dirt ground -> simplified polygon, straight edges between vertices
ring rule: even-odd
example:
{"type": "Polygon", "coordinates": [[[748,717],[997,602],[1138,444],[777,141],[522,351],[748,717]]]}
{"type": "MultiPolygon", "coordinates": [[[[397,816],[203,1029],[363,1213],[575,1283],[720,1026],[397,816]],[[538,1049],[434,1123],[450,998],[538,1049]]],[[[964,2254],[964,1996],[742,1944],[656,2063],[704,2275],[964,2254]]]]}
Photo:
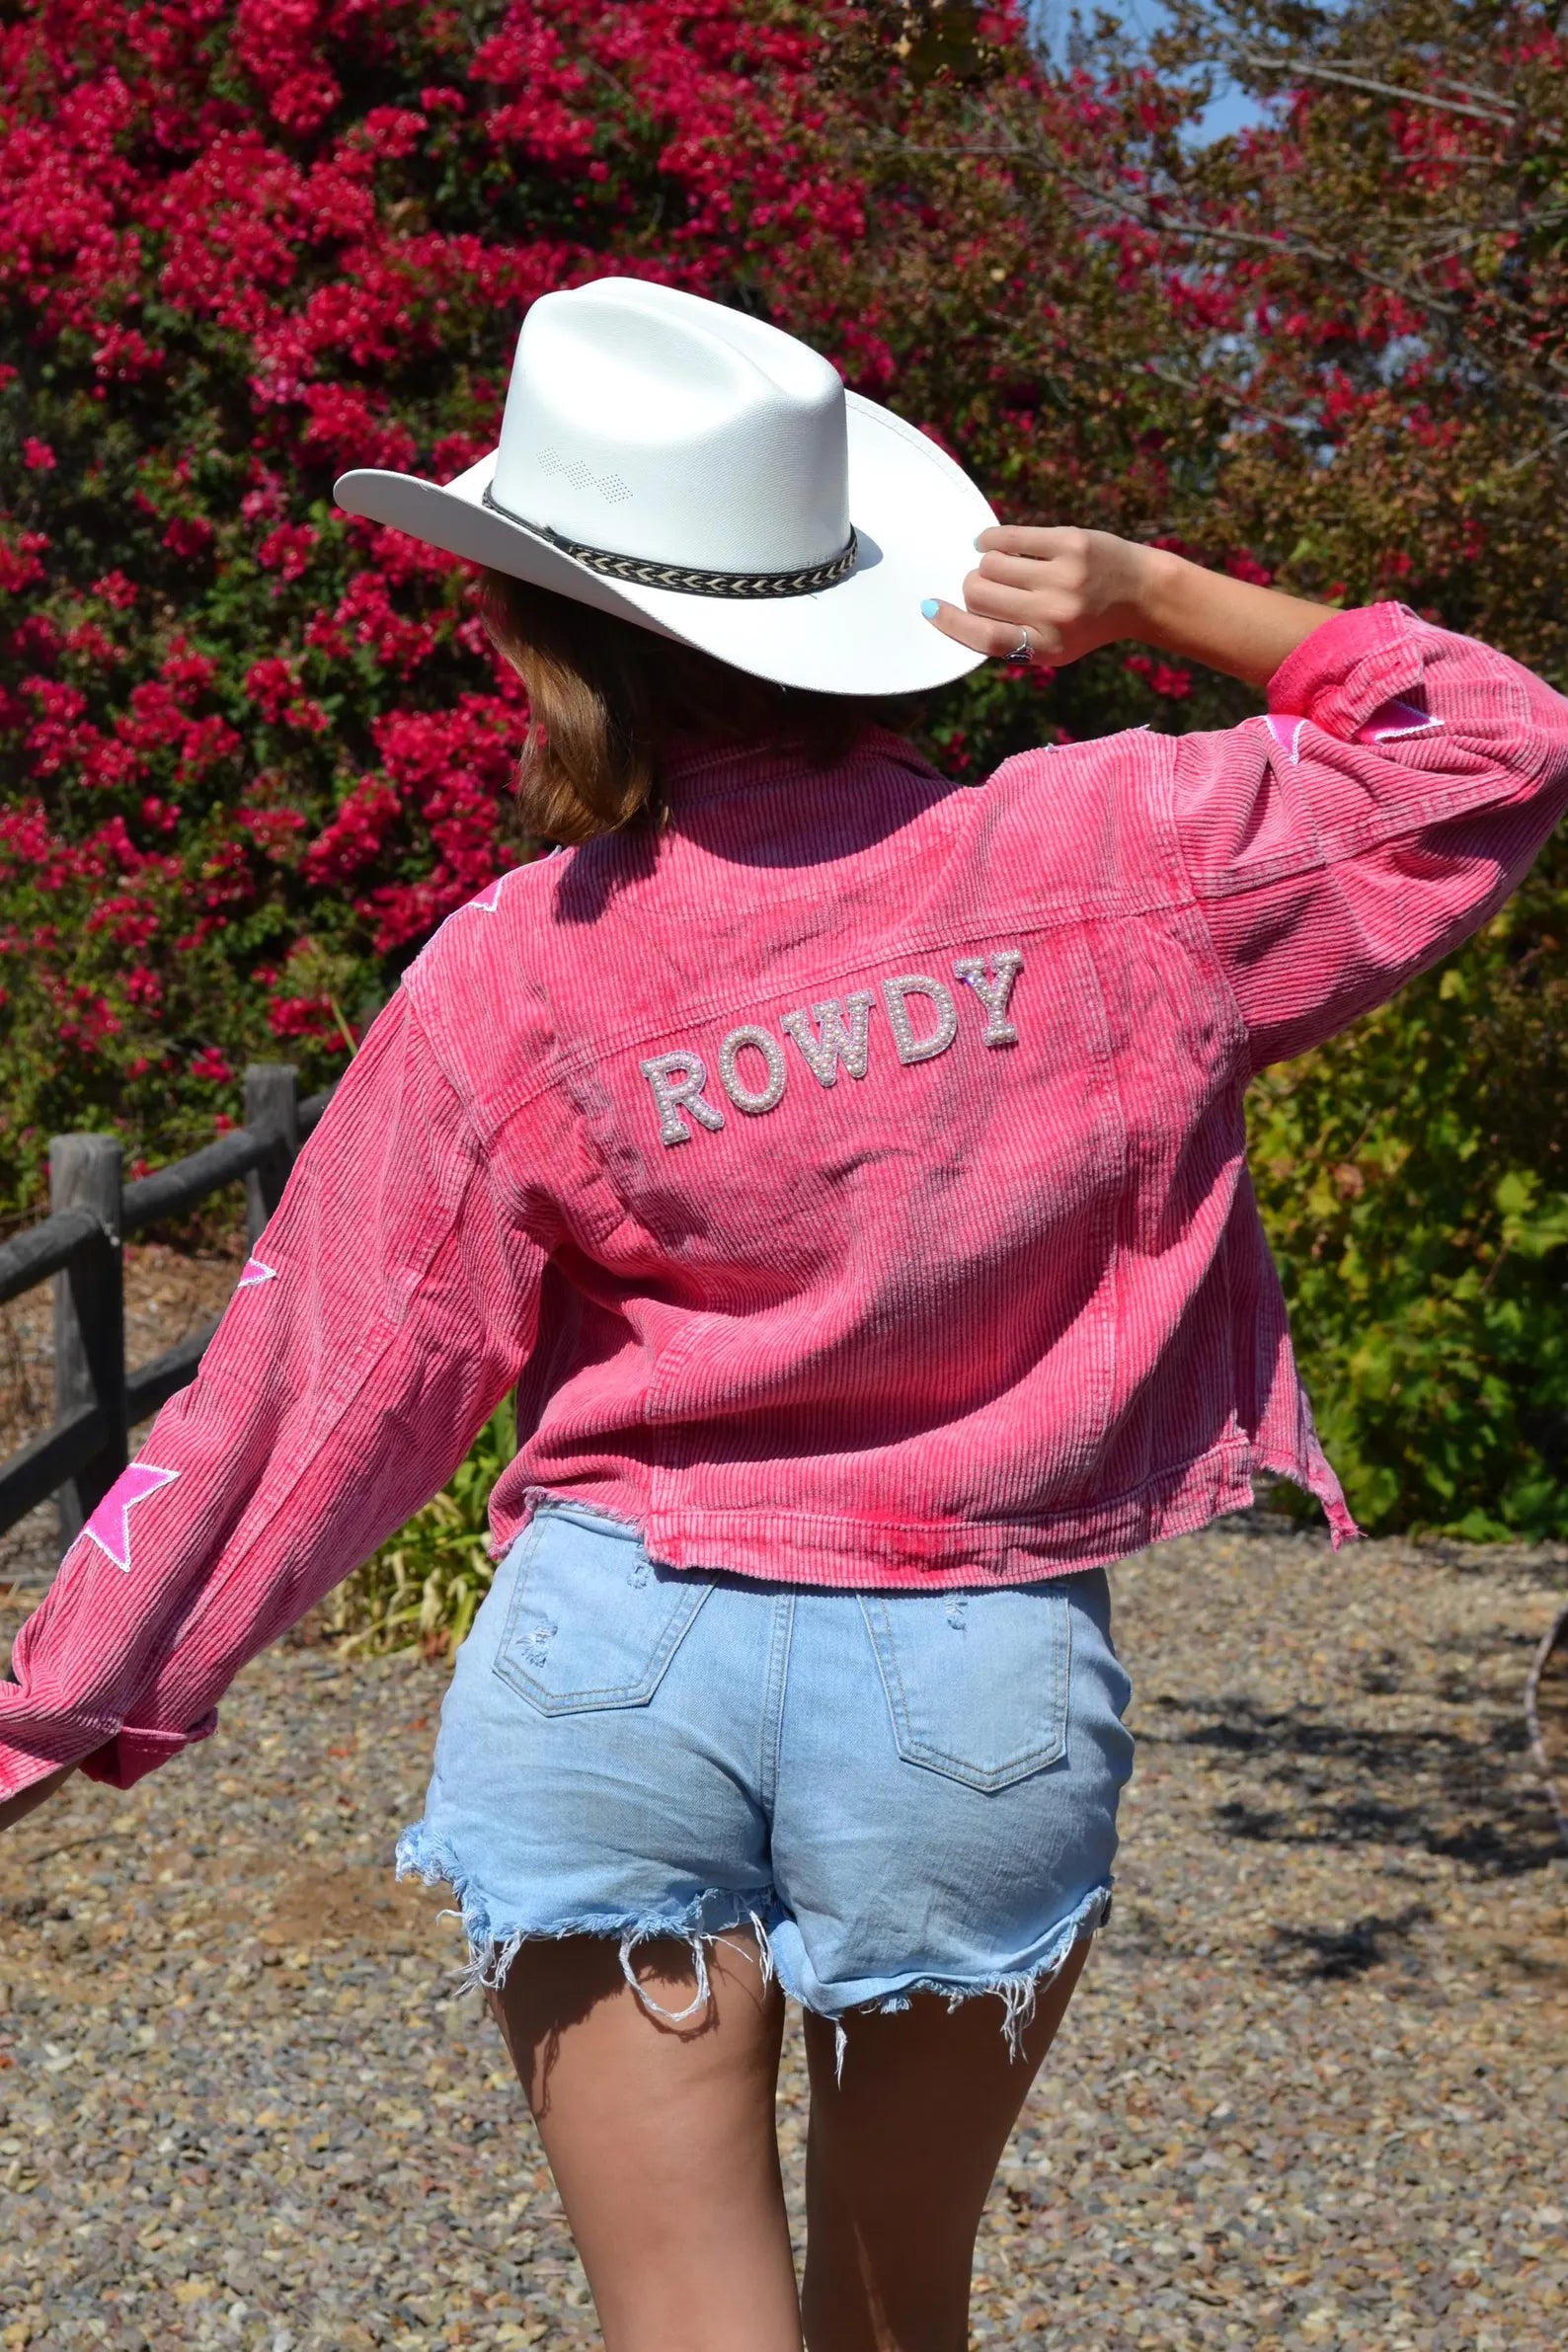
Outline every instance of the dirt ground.
{"type": "MultiPolygon", "coordinates": [[[[1134,1676],[1137,1766],[1126,1801],[1116,1908],[999,2174],[976,2262],[974,2342],[1079,2352],[1234,2345],[1252,2352],[1555,2352],[1568,2328],[1568,1868],[1527,1748],[1520,1701],[1531,1649],[1568,1590],[1568,1554],[1369,1544],[1342,1552],[1254,1514],[1119,1566],[1117,1638],[1134,1676]]],[[[459,1946],[434,1895],[391,1880],[393,1841],[420,1809],[445,1670],[408,1657],[353,1665],[321,1648],[279,1646],[241,1676],[215,1738],[123,1796],[78,1782],[0,1845],[0,2347],[315,2352],[593,2345],[592,2311],[534,2134],[488,2016],[450,1992],[459,1946]]],[[[778,2108],[791,2211],[801,2225],[806,2086],[792,2031],[778,2108]]]]}

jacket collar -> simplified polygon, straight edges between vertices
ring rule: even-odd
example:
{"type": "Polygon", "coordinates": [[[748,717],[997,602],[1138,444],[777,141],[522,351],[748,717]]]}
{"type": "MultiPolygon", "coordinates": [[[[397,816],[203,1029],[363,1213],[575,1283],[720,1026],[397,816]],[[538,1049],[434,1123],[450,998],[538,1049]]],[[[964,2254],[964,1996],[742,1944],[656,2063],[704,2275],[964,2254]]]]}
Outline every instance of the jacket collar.
{"type": "MultiPolygon", "coordinates": [[[[800,746],[763,744],[720,746],[676,739],[667,749],[661,768],[661,780],[672,804],[686,806],[704,800],[768,789],[799,780],[822,778],[835,771],[817,767],[800,746]]],[[[838,766],[851,773],[868,765],[901,765],[915,774],[936,779],[939,774],[904,738],[888,729],[872,725],[838,766]]]]}

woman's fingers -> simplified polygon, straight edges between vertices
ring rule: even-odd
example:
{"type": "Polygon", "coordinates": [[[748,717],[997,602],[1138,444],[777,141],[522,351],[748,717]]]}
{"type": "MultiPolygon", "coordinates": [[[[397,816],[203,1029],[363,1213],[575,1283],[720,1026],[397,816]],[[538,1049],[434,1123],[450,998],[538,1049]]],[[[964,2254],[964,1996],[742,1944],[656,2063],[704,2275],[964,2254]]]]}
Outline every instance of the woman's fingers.
{"type": "Polygon", "coordinates": [[[1061,646],[1057,630],[1041,611],[1038,593],[995,580],[978,568],[966,577],[963,587],[965,603],[960,607],[930,598],[925,605],[926,616],[945,633],[993,659],[1014,657],[1027,627],[1031,640],[1031,658],[1056,659],[1061,646]]]}
{"type": "Polygon", "coordinates": [[[1070,643],[1082,614],[1082,594],[1092,544],[1092,535],[1076,528],[997,525],[980,532],[975,543],[980,560],[963,582],[963,607],[929,598],[923,610],[932,623],[957,641],[996,660],[1015,657],[1025,629],[1030,631],[1031,658],[1057,664],[1083,649],[1070,643]]]}
{"type": "Polygon", "coordinates": [[[1071,561],[1080,564],[1084,561],[1091,534],[1075,526],[1038,526],[994,525],[983,530],[976,537],[975,546],[983,554],[993,553],[1040,562],[1071,561]]]}
{"type": "Polygon", "coordinates": [[[1002,551],[986,550],[973,579],[982,579],[1001,586],[1038,591],[1049,575],[1043,572],[1041,559],[1014,555],[1002,551]]]}
{"type": "Polygon", "coordinates": [[[1033,659],[1059,666],[1121,637],[1139,635],[1140,598],[1147,584],[1149,551],[1105,533],[1069,526],[994,525],[980,532],[974,541],[980,560],[962,585],[968,627],[959,627],[955,608],[947,605],[936,625],[977,650],[1006,657],[1018,646],[1022,629],[1029,629],[1033,659]]]}
{"type": "MultiPolygon", "coordinates": [[[[993,619],[942,600],[928,599],[921,608],[933,625],[957,642],[993,659],[1005,659],[1012,655],[1019,644],[1024,624],[1017,620],[993,619]]],[[[1046,651],[1032,631],[1033,652],[1039,654],[1046,651]]]]}
{"type": "Polygon", "coordinates": [[[1013,622],[1016,628],[1028,623],[1037,599],[1027,587],[999,581],[979,570],[968,573],[963,585],[964,603],[970,611],[990,619],[1013,622]]]}

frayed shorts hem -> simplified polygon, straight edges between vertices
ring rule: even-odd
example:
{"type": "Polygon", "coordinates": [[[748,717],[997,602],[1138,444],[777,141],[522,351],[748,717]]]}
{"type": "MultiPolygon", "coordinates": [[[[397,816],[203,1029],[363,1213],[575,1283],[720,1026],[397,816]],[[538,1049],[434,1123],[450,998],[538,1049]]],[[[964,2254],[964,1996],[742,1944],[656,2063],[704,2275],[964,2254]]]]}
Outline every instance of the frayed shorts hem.
{"type": "Polygon", "coordinates": [[[834,2026],[837,2068],[842,2073],[847,2017],[857,2013],[895,2013],[908,2009],[918,1995],[945,1999],[950,2012],[972,1999],[993,1995],[1003,2002],[1002,2029],[1012,2055],[1018,2056],[1041,1990],[1055,1980],[1078,1943],[1098,1929],[1109,1915],[1113,1890],[1109,1879],[1094,1889],[1012,1966],[981,1974],[912,1973],[880,1981],[867,1979],[841,1995],[795,1982],[796,1972],[776,1949],[774,1932],[786,1915],[773,1898],[763,1902],[721,1889],[706,1890],[675,1911],[637,1914],[602,1911],[545,1921],[517,1923],[484,1894],[447,1844],[421,1823],[403,1834],[396,1848],[396,1876],[451,1885],[468,1949],[455,1991],[500,1990],[521,1945],[588,1934],[619,1941],[621,1966],[629,1985],[652,2014],[668,2023],[686,2023],[698,2016],[710,1998],[706,1947],[743,1927],[750,1927],[757,1941],[764,1984],[776,1978],[786,1998],[834,2026]],[[660,1938],[685,1941],[692,1953],[697,1985],[692,2001],[680,2010],[669,2010],[654,1999],[632,1967],[636,1947],[660,1938]]]}
{"type": "Polygon", "coordinates": [[[703,1892],[675,1912],[646,1915],[600,1911],[544,1921],[514,1923],[484,1894],[447,1844],[420,1824],[402,1834],[396,1849],[396,1877],[419,1877],[425,1885],[450,1884],[468,1949],[467,1965],[460,1971],[456,1992],[499,1990],[524,1942],[560,1940],[586,1934],[619,1940],[622,1967],[629,1983],[650,2010],[670,2022],[683,2022],[696,2014],[709,1999],[704,1945],[747,1923],[757,1931],[764,1958],[764,1982],[773,1970],[764,1921],[745,1899],[719,1889],[703,1892]],[[697,1996],[687,2009],[672,2013],[651,1999],[632,1971],[631,1956],[639,1944],[666,1937],[685,1941],[691,1946],[698,1973],[697,1996]]]}
{"type": "Polygon", "coordinates": [[[971,1999],[994,1995],[1004,2002],[1003,2030],[1014,2055],[1020,2054],[1022,2034],[1032,2019],[1040,1992],[1057,1978],[1079,1942],[1096,1932],[1109,1917],[1113,1894],[1109,1879],[1088,1895],[1024,1956],[1008,1969],[974,1975],[927,1973],[901,1979],[888,1988],[851,1994],[832,2006],[792,1992],[782,1965],[778,1971],[785,1990],[804,2006],[836,2022],[844,2016],[858,2012],[895,2013],[908,2008],[916,1996],[934,1996],[945,1999],[950,2012],[971,1999]]]}

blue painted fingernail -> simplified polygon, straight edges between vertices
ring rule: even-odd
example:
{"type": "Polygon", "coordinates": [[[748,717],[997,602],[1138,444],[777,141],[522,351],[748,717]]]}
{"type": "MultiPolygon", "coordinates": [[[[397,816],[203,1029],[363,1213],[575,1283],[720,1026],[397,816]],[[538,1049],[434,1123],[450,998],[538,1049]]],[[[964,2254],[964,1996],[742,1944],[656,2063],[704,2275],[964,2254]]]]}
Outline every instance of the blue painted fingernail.
{"type": "Polygon", "coordinates": [[[935,618],[939,609],[939,600],[927,596],[922,602],[920,608],[923,616],[929,620],[935,618]]]}

